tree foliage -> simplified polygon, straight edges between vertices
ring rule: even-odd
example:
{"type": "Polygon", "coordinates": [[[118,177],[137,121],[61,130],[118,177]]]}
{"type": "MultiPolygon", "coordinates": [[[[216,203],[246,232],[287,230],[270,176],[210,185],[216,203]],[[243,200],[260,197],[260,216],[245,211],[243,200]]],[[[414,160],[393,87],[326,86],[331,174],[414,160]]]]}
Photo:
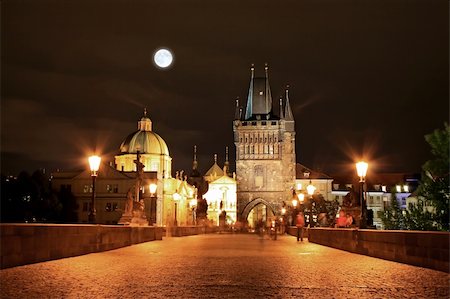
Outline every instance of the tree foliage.
{"type": "Polygon", "coordinates": [[[26,172],[21,172],[17,177],[9,176],[1,176],[1,222],[76,222],[77,218],[76,211],[77,208],[75,198],[71,192],[56,193],[52,191],[49,178],[42,170],[37,170],[31,176],[26,172]]]}
{"type": "Polygon", "coordinates": [[[396,197],[396,193],[394,190],[391,194],[390,205],[385,211],[379,211],[378,214],[381,219],[386,230],[400,230],[406,228],[404,216],[398,201],[396,197]]]}
{"type": "MultiPolygon", "coordinates": [[[[416,223],[425,217],[430,217],[436,229],[449,231],[449,201],[450,195],[449,188],[449,171],[450,159],[449,150],[450,128],[446,122],[443,129],[437,129],[433,132],[425,136],[425,139],[431,148],[432,159],[426,162],[422,167],[422,178],[418,190],[419,202],[417,206],[417,213],[413,215],[418,219],[413,219],[416,223]],[[430,213],[426,215],[420,215],[420,205],[425,206],[430,206],[434,208],[434,213],[430,213]]],[[[419,226],[428,226],[429,224],[424,223],[419,226]]]]}

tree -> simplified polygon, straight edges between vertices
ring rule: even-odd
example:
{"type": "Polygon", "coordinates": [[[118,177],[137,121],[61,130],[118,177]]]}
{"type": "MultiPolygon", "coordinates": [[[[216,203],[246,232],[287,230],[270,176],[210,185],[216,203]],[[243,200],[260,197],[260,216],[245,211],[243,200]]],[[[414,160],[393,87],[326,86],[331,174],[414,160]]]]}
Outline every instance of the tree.
{"type": "MultiPolygon", "coordinates": [[[[432,159],[426,162],[422,167],[422,177],[421,182],[418,188],[418,195],[421,202],[424,206],[430,206],[434,208],[434,213],[429,215],[434,222],[437,229],[448,231],[449,229],[449,200],[450,196],[449,187],[449,173],[450,157],[449,152],[450,128],[446,122],[444,125],[444,129],[437,129],[424,137],[431,148],[432,159]]],[[[423,215],[419,215],[417,221],[424,217],[423,215]]]]}
{"type": "Polygon", "coordinates": [[[396,196],[396,192],[394,190],[391,194],[390,206],[384,211],[379,211],[378,214],[381,219],[386,230],[398,230],[406,228],[405,224],[405,220],[403,214],[396,196]]]}
{"type": "Polygon", "coordinates": [[[417,204],[410,203],[408,209],[406,211],[405,220],[406,228],[409,230],[418,230],[429,231],[437,229],[433,220],[433,214],[429,211],[425,205],[424,201],[419,198],[417,204]]]}

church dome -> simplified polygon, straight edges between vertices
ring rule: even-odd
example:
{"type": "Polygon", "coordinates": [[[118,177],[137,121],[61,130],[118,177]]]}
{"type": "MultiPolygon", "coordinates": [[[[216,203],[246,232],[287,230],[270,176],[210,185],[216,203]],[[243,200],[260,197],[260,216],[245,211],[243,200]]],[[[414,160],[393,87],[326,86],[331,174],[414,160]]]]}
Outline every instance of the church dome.
{"type": "Polygon", "coordinates": [[[159,135],[152,131],[152,123],[150,119],[146,116],[146,111],[144,111],[144,115],[138,123],[138,130],[132,133],[125,138],[120,147],[120,152],[123,154],[134,154],[138,151],[142,154],[148,154],[165,155],[169,156],[169,151],[167,145],[163,139],[159,135]]]}

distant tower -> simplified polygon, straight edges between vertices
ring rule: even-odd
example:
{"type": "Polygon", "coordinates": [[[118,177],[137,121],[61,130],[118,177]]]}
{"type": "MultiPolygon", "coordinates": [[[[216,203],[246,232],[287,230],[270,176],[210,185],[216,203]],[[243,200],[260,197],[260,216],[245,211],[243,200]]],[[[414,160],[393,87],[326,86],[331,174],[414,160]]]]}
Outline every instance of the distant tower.
{"type": "Polygon", "coordinates": [[[280,106],[274,111],[268,76],[268,67],[266,63],[265,70],[265,76],[261,78],[254,75],[255,71],[252,65],[251,70],[251,77],[246,108],[244,115],[237,99],[235,118],[233,125],[236,154],[237,196],[237,210],[239,219],[244,220],[255,221],[255,217],[265,219],[275,214],[279,214],[283,202],[291,199],[291,190],[295,182],[295,123],[289,101],[289,92],[286,88],[284,107],[282,98],[275,106],[280,106]]]}

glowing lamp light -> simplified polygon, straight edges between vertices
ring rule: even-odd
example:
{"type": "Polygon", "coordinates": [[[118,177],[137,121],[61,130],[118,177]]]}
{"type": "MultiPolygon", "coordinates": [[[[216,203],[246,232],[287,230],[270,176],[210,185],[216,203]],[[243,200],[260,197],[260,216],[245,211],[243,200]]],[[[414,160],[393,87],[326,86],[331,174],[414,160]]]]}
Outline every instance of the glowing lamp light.
{"type": "Polygon", "coordinates": [[[92,177],[93,176],[97,176],[97,172],[98,172],[101,160],[102,159],[98,156],[94,155],[95,156],[90,156],[88,159],[90,167],[92,177]]]}
{"type": "Polygon", "coordinates": [[[297,195],[300,202],[301,203],[303,203],[304,199],[304,194],[302,193],[300,193],[297,195]]]}
{"type": "Polygon", "coordinates": [[[397,192],[401,192],[401,186],[400,185],[396,185],[396,190],[397,192]]]}
{"type": "Polygon", "coordinates": [[[181,199],[181,195],[177,193],[174,193],[173,195],[173,199],[176,201],[180,200],[181,199]]]}
{"type": "Polygon", "coordinates": [[[152,195],[154,195],[156,192],[157,188],[157,184],[153,183],[152,182],[149,186],[149,190],[152,195]]]}
{"type": "Polygon", "coordinates": [[[409,192],[409,186],[408,185],[404,185],[403,188],[404,192],[409,192]]]}
{"type": "Polygon", "coordinates": [[[307,188],[307,192],[309,195],[313,195],[316,189],[316,187],[314,187],[311,183],[307,186],[306,190],[307,188]]]}
{"type": "Polygon", "coordinates": [[[302,190],[302,184],[301,183],[297,183],[297,190],[302,190]]]}
{"type": "Polygon", "coordinates": [[[281,210],[282,215],[285,215],[286,211],[285,207],[284,209],[283,207],[281,210]]]}
{"type": "Polygon", "coordinates": [[[292,202],[293,207],[296,208],[298,203],[299,202],[295,199],[293,199],[292,202]]]}
{"type": "Polygon", "coordinates": [[[197,199],[191,199],[189,202],[189,206],[192,208],[196,206],[197,204],[197,199]]]}
{"type": "Polygon", "coordinates": [[[360,177],[360,182],[364,182],[364,179],[366,175],[368,167],[368,163],[361,161],[357,163],[356,162],[356,167],[358,176],[360,177]]]}

